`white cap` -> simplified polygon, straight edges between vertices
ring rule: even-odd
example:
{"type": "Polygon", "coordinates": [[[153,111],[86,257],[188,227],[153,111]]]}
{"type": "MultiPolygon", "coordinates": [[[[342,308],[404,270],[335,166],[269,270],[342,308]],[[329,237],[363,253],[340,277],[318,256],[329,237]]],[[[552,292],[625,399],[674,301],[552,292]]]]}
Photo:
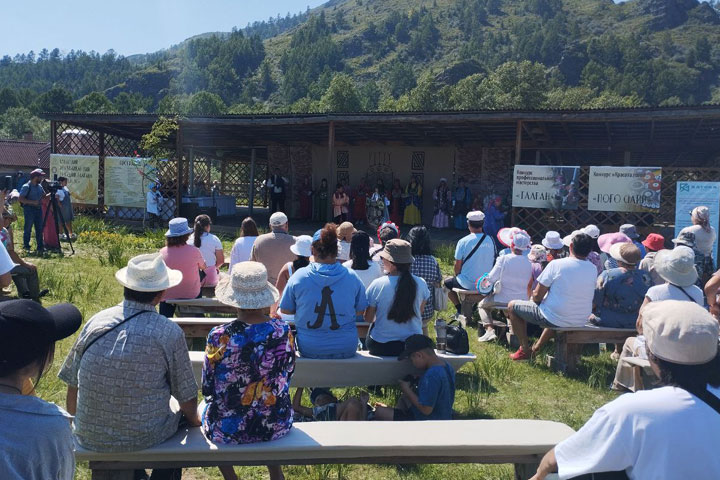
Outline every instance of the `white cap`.
{"type": "Polygon", "coordinates": [[[288,217],[282,212],[275,212],[270,216],[269,223],[271,227],[278,227],[284,225],[288,223],[288,217]]]}
{"type": "Polygon", "coordinates": [[[600,234],[600,230],[596,225],[590,224],[583,228],[582,231],[584,233],[591,237],[591,238],[596,239],[598,238],[600,234]]]}
{"type": "Polygon", "coordinates": [[[466,217],[468,221],[472,221],[476,222],[483,221],[485,217],[485,214],[481,211],[477,210],[475,211],[471,211],[467,213],[466,217]]]}

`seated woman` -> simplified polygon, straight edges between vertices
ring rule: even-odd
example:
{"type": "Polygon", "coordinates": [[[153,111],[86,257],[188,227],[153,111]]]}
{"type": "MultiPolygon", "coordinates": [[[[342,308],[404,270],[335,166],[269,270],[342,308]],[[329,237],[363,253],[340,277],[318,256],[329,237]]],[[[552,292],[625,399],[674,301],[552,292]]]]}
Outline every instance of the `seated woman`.
{"type": "Polygon", "coordinates": [[[342,265],[336,262],[338,246],[335,224],[326,224],[324,228],[315,232],[311,249],[314,260],[309,266],[296,272],[288,281],[279,304],[281,313],[296,316],[297,344],[301,355],[310,358],[351,358],[357,352],[358,338],[355,317],[363,313],[367,305],[365,290],[361,280],[342,265]]]}
{"type": "Polygon", "coordinates": [[[384,356],[398,356],[403,352],[406,340],[409,336],[422,333],[422,314],[425,304],[431,296],[424,280],[410,273],[410,268],[414,260],[409,242],[398,239],[388,241],[380,255],[387,275],[375,280],[367,289],[368,307],[365,313],[365,320],[372,325],[366,341],[369,352],[373,355],[384,356]]]}
{"type": "Polygon", "coordinates": [[[207,267],[204,271],[205,275],[201,282],[203,287],[213,287],[218,283],[219,268],[224,264],[225,260],[222,242],[216,235],[210,233],[212,222],[210,216],[202,214],[195,218],[194,231],[188,240],[188,244],[193,245],[199,249],[207,267]]]}
{"type": "MultiPolygon", "coordinates": [[[[216,288],[216,297],[224,304],[237,308],[237,320],[214,328],[209,334],[202,374],[202,391],[206,404],[200,407],[202,414],[202,431],[210,442],[226,444],[244,444],[275,440],[284,437],[292,428],[293,412],[289,386],[294,369],[295,351],[289,327],[285,322],[267,316],[268,309],[278,298],[278,290],[267,281],[267,271],[261,263],[247,261],[235,265],[230,275],[221,278],[216,288]]],[[[281,466],[268,466],[271,480],[284,479],[281,466]]],[[[233,467],[219,467],[225,480],[238,480],[233,467]]]]}
{"type": "Polygon", "coordinates": [[[73,306],[68,304],[55,305],[46,309],[31,300],[9,300],[0,304],[0,451],[0,476],[5,480],[42,480],[46,479],[73,480],[75,470],[74,443],[71,425],[72,417],[63,409],[32,395],[33,388],[52,365],[55,349],[55,342],[70,336],[79,329],[82,319],[81,313],[73,306]]]}
{"type": "MultiPolygon", "coordinates": [[[[288,280],[291,276],[300,269],[305,267],[310,264],[309,258],[312,254],[311,250],[312,238],[306,234],[295,238],[295,244],[290,246],[290,251],[297,256],[294,261],[286,263],[282,268],[278,276],[276,283],[276,287],[281,298],[288,280]]],[[[285,315],[277,311],[277,302],[275,302],[271,308],[270,315],[275,318],[280,318],[286,321],[294,320],[294,316],[290,315],[285,315]]]]}
{"type": "Polygon", "coordinates": [[[353,234],[350,246],[350,259],[342,264],[361,279],[365,288],[369,287],[372,282],[383,275],[382,269],[377,262],[370,261],[370,237],[366,232],[360,231],[353,234]]]}
{"type": "MultiPolygon", "coordinates": [[[[193,231],[189,226],[186,218],[179,217],[170,220],[168,230],[165,235],[166,239],[166,246],[160,250],[160,254],[168,267],[182,272],[182,283],[165,291],[163,299],[193,299],[199,297],[201,293],[200,271],[206,270],[206,265],[201,252],[196,246],[187,244],[189,238],[193,231]]],[[[159,313],[170,319],[175,314],[175,305],[162,301],[159,305],[159,313]]]]}
{"type": "Polygon", "coordinates": [[[255,241],[259,235],[256,223],[251,217],[247,217],[241,222],[240,236],[236,240],[231,251],[230,263],[228,272],[232,271],[234,264],[250,260],[252,249],[255,241]]]}
{"type": "Polygon", "coordinates": [[[412,244],[412,249],[411,253],[415,260],[411,267],[411,273],[423,279],[429,289],[431,294],[422,312],[423,335],[428,336],[428,325],[434,315],[435,306],[434,303],[435,288],[442,288],[442,283],[443,279],[437,259],[433,256],[431,245],[430,236],[425,226],[417,226],[412,228],[408,234],[408,241],[412,244]]]}
{"type": "Polygon", "coordinates": [[[492,293],[483,299],[478,305],[478,310],[485,332],[479,339],[480,342],[486,342],[498,339],[493,324],[491,313],[493,308],[499,306],[506,307],[511,300],[525,300],[529,298],[528,287],[532,280],[532,265],[525,252],[530,249],[531,239],[524,231],[514,231],[508,240],[501,239],[501,235],[511,229],[502,229],[498,235],[501,243],[509,243],[511,253],[497,258],[494,266],[486,278],[492,284],[500,283],[499,291],[492,293]]]}

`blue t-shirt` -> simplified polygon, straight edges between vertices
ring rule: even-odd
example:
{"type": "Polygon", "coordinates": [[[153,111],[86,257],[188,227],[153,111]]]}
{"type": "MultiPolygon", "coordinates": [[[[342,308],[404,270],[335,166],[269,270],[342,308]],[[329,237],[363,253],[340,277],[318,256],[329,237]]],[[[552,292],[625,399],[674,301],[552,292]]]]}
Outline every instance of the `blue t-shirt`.
{"type": "Polygon", "coordinates": [[[310,358],[351,358],[357,350],[358,338],[355,318],[356,312],[366,310],[367,302],[364,285],[358,276],[339,263],[329,264],[312,263],[308,266],[298,270],[289,278],[279,305],[281,310],[295,312],[298,349],[301,355],[310,358]]]}
{"type": "Polygon", "coordinates": [[[399,276],[384,276],[372,281],[366,292],[369,307],[376,307],[375,320],[370,334],[371,338],[377,342],[386,343],[392,341],[405,341],[410,335],[422,333],[422,313],[420,308],[423,301],[428,301],[430,293],[425,281],[419,277],[412,275],[416,283],[416,294],[414,304],[415,315],[407,322],[399,323],[387,317],[394,300],[399,276]]]}
{"type": "MultiPolygon", "coordinates": [[[[35,185],[30,182],[26,182],[22,187],[19,192],[20,196],[25,198],[28,200],[39,200],[43,198],[45,194],[43,187],[39,184],[35,185]]],[[[31,205],[24,205],[24,207],[29,207],[27,206],[38,208],[37,206],[31,205]]]]}
{"type": "Polygon", "coordinates": [[[433,409],[430,415],[423,415],[414,405],[412,408],[415,420],[452,420],[452,410],[455,398],[455,372],[446,362],[444,366],[437,365],[429,368],[420,379],[418,387],[418,399],[420,404],[424,406],[432,406],[433,409]]]}
{"type": "MultiPolygon", "coordinates": [[[[461,272],[457,277],[457,280],[464,289],[471,290],[475,289],[475,282],[483,275],[491,270],[493,266],[495,258],[495,243],[488,233],[483,241],[482,245],[478,248],[472,256],[463,266],[461,272]]],[[[455,254],[455,260],[461,261],[468,256],[475,246],[485,234],[483,233],[472,233],[462,238],[457,244],[455,254]]]]}

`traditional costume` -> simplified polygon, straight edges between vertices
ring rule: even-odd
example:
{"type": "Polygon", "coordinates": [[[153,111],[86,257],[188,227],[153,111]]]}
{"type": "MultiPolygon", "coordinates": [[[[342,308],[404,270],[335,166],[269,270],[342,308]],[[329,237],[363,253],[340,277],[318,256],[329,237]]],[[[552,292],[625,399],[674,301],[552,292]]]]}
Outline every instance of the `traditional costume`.
{"type": "Polygon", "coordinates": [[[461,230],[466,229],[466,215],[469,210],[472,203],[472,195],[470,189],[466,187],[462,178],[460,178],[458,187],[456,187],[454,194],[454,207],[453,211],[454,217],[454,225],[456,229],[461,230]]]}
{"type": "Polygon", "coordinates": [[[404,225],[418,225],[422,223],[421,213],[422,205],[422,187],[417,182],[415,178],[413,178],[406,188],[405,193],[404,225]]]}
{"type": "Polygon", "coordinates": [[[313,220],[325,223],[327,220],[327,210],[328,188],[326,179],[322,179],[320,186],[315,193],[313,200],[313,220]]]}
{"type": "Polygon", "coordinates": [[[396,179],[393,188],[391,192],[391,199],[390,218],[393,223],[397,224],[401,224],[403,219],[402,213],[403,207],[403,190],[400,184],[399,180],[396,179]]]}
{"type": "Polygon", "coordinates": [[[432,226],[436,228],[447,228],[449,224],[449,216],[451,204],[451,193],[447,186],[447,182],[445,178],[441,178],[440,183],[433,193],[433,198],[435,201],[434,218],[433,216],[432,226]]]}

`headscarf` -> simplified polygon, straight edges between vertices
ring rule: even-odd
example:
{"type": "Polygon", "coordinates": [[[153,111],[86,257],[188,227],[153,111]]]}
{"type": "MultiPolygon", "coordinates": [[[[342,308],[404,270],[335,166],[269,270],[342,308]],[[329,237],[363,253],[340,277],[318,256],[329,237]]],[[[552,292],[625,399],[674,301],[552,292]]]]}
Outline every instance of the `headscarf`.
{"type": "Polygon", "coordinates": [[[701,226],[706,232],[710,232],[711,228],[709,224],[709,210],[707,206],[698,206],[693,209],[691,213],[691,218],[694,224],[701,226]]]}

